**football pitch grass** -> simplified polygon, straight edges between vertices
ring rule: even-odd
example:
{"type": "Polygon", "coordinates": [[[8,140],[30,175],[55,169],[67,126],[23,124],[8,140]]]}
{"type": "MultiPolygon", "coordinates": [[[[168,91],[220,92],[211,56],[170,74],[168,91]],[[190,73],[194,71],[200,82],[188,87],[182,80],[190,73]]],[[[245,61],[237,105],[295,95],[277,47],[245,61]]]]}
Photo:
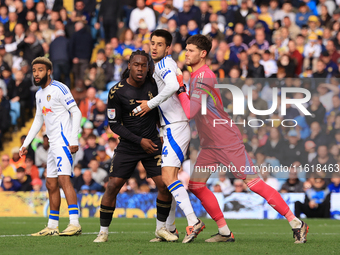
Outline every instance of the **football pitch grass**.
{"type": "MultiPolygon", "coordinates": [[[[83,231],[83,235],[70,237],[30,237],[30,233],[39,232],[47,223],[47,218],[0,218],[0,254],[37,254],[73,254],[171,254],[287,254],[340,254],[340,221],[319,219],[305,219],[310,228],[306,244],[295,244],[289,224],[284,220],[228,220],[228,225],[235,235],[236,243],[207,243],[203,241],[217,232],[217,227],[214,221],[210,219],[201,219],[205,222],[206,227],[191,244],[181,244],[186,226],[186,218],[176,219],[176,225],[180,235],[179,241],[174,243],[149,243],[150,239],[154,238],[155,219],[140,219],[114,218],[111,223],[108,243],[93,243],[99,229],[99,218],[80,218],[83,231]]],[[[60,218],[60,231],[67,227],[68,218],[60,218]]]]}

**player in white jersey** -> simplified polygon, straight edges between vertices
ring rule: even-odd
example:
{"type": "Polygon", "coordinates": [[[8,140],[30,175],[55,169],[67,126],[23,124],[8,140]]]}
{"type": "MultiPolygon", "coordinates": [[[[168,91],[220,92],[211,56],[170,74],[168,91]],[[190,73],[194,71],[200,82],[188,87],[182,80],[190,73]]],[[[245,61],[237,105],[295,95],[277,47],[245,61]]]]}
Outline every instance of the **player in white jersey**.
{"type": "Polygon", "coordinates": [[[78,135],[80,128],[81,113],[68,87],[57,81],[51,80],[52,64],[50,60],[44,57],[38,57],[32,61],[32,68],[34,80],[34,84],[41,87],[36,94],[36,113],[34,121],[28,134],[20,150],[20,156],[27,154],[27,147],[34,138],[41,128],[44,122],[46,126],[46,133],[49,139],[50,147],[48,152],[46,185],[49,195],[50,211],[48,225],[46,228],[32,235],[33,236],[64,236],[77,235],[81,234],[82,229],[79,223],[79,212],[76,193],[70,180],[70,176],[72,176],[73,164],[73,156],[78,150],[78,135]],[[66,229],[59,233],[58,224],[59,226],[59,211],[61,199],[59,185],[63,189],[68,204],[70,223],[66,229]]]}
{"type": "MultiPolygon", "coordinates": [[[[158,107],[160,116],[161,124],[163,131],[162,166],[162,178],[179,206],[187,217],[188,225],[183,243],[191,242],[205,227],[204,223],[198,219],[193,210],[188,194],[183,185],[178,179],[178,172],[184,160],[184,156],[187,151],[191,136],[188,120],[178,98],[177,92],[180,87],[176,75],[177,65],[168,53],[172,40],[172,36],[168,31],[160,29],[155,31],[151,34],[151,56],[155,64],[155,71],[153,76],[157,84],[159,95],[148,101],[135,101],[141,104],[133,110],[136,114],[142,116],[154,108],[158,107]]],[[[175,231],[175,226],[171,224],[166,224],[169,231],[175,231]]],[[[175,220],[173,219],[170,212],[168,223],[175,220]]],[[[164,227],[157,223],[157,228],[164,227]]]]}

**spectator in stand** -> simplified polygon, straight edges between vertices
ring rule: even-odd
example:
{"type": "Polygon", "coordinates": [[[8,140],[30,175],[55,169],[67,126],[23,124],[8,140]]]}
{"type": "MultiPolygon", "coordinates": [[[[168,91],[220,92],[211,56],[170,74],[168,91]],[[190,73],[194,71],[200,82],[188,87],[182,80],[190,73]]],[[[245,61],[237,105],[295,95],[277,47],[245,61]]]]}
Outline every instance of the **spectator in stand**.
{"type": "Polygon", "coordinates": [[[98,67],[96,63],[94,63],[87,69],[86,69],[84,77],[84,82],[87,88],[88,87],[92,87],[96,89],[97,91],[101,92],[105,90],[106,88],[106,79],[104,71],[101,67],[98,67]]]}
{"type": "Polygon", "coordinates": [[[1,157],[1,165],[0,167],[2,171],[2,175],[5,177],[8,176],[15,180],[16,177],[16,170],[14,166],[10,164],[10,160],[9,155],[5,154],[4,153],[1,157]]]}
{"type": "Polygon", "coordinates": [[[250,8],[249,8],[247,4],[247,0],[242,0],[241,3],[240,9],[235,12],[235,24],[239,23],[243,23],[241,24],[246,25],[246,20],[247,16],[253,13],[254,11],[250,8]]]}
{"type": "Polygon", "coordinates": [[[301,165],[305,156],[304,153],[304,146],[303,141],[301,141],[296,130],[294,129],[293,129],[288,132],[288,141],[285,146],[283,153],[283,156],[282,165],[289,166],[297,162],[301,165]]]}
{"type": "Polygon", "coordinates": [[[25,170],[25,174],[30,175],[32,180],[36,178],[37,178],[41,177],[39,175],[39,171],[36,165],[34,165],[33,158],[29,157],[31,156],[26,156],[25,163],[26,165],[25,170]]]}
{"type": "Polygon", "coordinates": [[[251,60],[252,58],[251,64],[249,64],[248,75],[248,77],[255,78],[263,78],[265,77],[265,73],[263,65],[260,64],[261,56],[259,53],[256,52],[251,55],[251,60]]]}
{"type": "Polygon", "coordinates": [[[102,26],[103,26],[105,37],[105,42],[109,42],[112,38],[117,36],[118,26],[120,27],[124,26],[123,19],[123,8],[124,4],[122,4],[120,0],[102,0],[101,3],[98,15],[98,20],[96,24],[95,23],[95,28],[98,29],[102,26]],[[117,18],[119,21],[119,23],[117,23],[117,18]]]}
{"type": "Polygon", "coordinates": [[[49,141],[47,135],[44,135],[43,138],[43,143],[39,145],[38,146],[35,153],[35,162],[36,166],[40,168],[41,167],[45,168],[47,165],[47,158],[49,147],[49,141]]]}
{"type": "Polygon", "coordinates": [[[3,178],[0,188],[0,191],[19,191],[21,187],[21,183],[20,185],[19,181],[15,180],[8,176],[3,178]]]}
{"type": "Polygon", "coordinates": [[[75,86],[71,91],[73,97],[77,104],[78,105],[79,105],[81,101],[85,100],[87,92],[84,82],[82,79],[80,79],[75,81],[75,86]]]}
{"type": "Polygon", "coordinates": [[[129,28],[134,32],[136,32],[138,28],[140,23],[143,21],[147,24],[148,28],[149,31],[153,31],[156,27],[156,17],[154,11],[150,8],[146,6],[145,1],[146,0],[137,0],[136,4],[137,6],[131,13],[129,24],[129,28]]]}
{"type": "Polygon", "coordinates": [[[65,36],[65,31],[63,30],[57,30],[55,33],[55,38],[50,45],[49,50],[49,58],[52,62],[53,66],[53,78],[64,83],[69,87],[70,87],[70,80],[69,76],[70,72],[70,64],[69,62],[70,60],[68,52],[69,52],[69,41],[65,36]],[[63,75],[64,80],[61,80],[61,75],[63,75]]]}
{"type": "Polygon", "coordinates": [[[295,215],[300,218],[300,214],[303,213],[309,218],[330,218],[330,192],[323,178],[314,174],[315,175],[311,178],[312,182],[312,187],[306,191],[305,202],[303,203],[296,201],[295,204],[295,215]]]}
{"type": "Polygon", "coordinates": [[[88,165],[90,172],[91,170],[93,180],[99,184],[103,186],[104,184],[104,180],[107,175],[108,177],[108,172],[103,169],[99,167],[99,162],[95,159],[97,158],[92,158],[89,163],[88,165]]]}
{"type": "Polygon", "coordinates": [[[106,154],[106,151],[104,146],[103,145],[99,145],[97,151],[97,155],[95,159],[99,162],[99,167],[103,169],[108,173],[109,173],[109,171],[111,163],[111,157],[106,154]]]}
{"type": "Polygon", "coordinates": [[[123,60],[123,56],[119,54],[117,54],[116,56],[115,54],[114,62],[113,75],[111,74],[112,75],[111,80],[119,82],[118,81],[120,80],[123,73],[126,69],[127,68],[127,64],[126,61],[123,60]]]}
{"type": "MultiPolygon", "coordinates": [[[[331,182],[328,186],[328,189],[331,191],[329,192],[340,193],[340,173],[338,172],[333,172],[332,175],[331,182]]],[[[339,165],[339,162],[338,163],[339,165]]]]}
{"type": "Polygon", "coordinates": [[[321,104],[320,99],[320,95],[318,94],[313,94],[312,97],[310,106],[306,109],[313,115],[309,115],[305,116],[305,117],[307,124],[311,126],[312,123],[316,121],[317,122],[318,122],[320,126],[323,122],[326,112],[326,111],[325,107],[321,104]]]}
{"type": "Polygon", "coordinates": [[[280,161],[281,164],[284,153],[284,148],[285,150],[284,142],[277,128],[270,128],[270,134],[264,148],[265,150],[265,155],[267,155],[269,159],[270,158],[276,159],[280,161]]]}
{"type": "Polygon", "coordinates": [[[87,146],[88,146],[84,151],[84,157],[82,161],[82,165],[84,168],[88,166],[88,164],[92,158],[96,156],[96,152],[98,148],[98,146],[96,142],[96,137],[94,134],[90,134],[87,139],[87,146]]]}
{"type": "Polygon", "coordinates": [[[25,155],[21,157],[19,155],[19,147],[15,147],[13,148],[12,149],[12,158],[10,160],[10,164],[14,166],[16,169],[20,167],[21,167],[25,168],[26,166],[25,161],[26,157],[25,155]]]}
{"type": "Polygon", "coordinates": [[[97,102],[100,99],[96,98],[96,89],[91,87],[87,89],[86,98],[80,102],[79,107],[79,108],[82,113],[82,117],[89,119],[93,119],[93,111],[97,102]]]}
{"type": "Polygon", "coordinates": [[[299,180],[297,173],[295,168],[290,168],[289,177],[286,181],[282,186],[280,192],[281,193],[299,193],[304,192],[303,187],[303,182],[299,180]]]}
{"type": "Polygon", "coordinates": [[[36,18],[39,23],[42,20],[48,20],[48,14],[46,12],[46,8],[44,2],[38,2],[36,5],[36,18]]]}
{"type": "MultiPolygon", "coordinates": [[[[197,7],[190,3],[190,1],[186,0],[188,1],[184,1],[183,6],[183,11],[179,12],[178,17],[179,22],[178,24],[179,26],[183,25],[187,25],[189,20],[194,20],[199,21],[201,20],[201,14],[199,9],[199,7],[197,11],[197,7]]],[[[198,26],[200,27],[201,26],[200,22],[199,22],[198,26]]]]}
{"type": "Polygon", "coordinates": [[[106,154],[111,158],[112,158],[115,152],[114,151],[118,145],[119,141],[118,139],[114,137],[110,137],[108,140],[108,146],[106,150],[106,154]]]}
{"type": "MultiPolygon", "coordinates": [[[[37,39],[34,33],[30,32],[29,31],[23,41],[20,42],[17,46],[19,53],[19,54],[23,54],[23,59],[27,60],[30,63],[37,57],[46,55],[45,54],[44,49],[37,39]]],[[[19,23],[16,27],[19,26],[23,26],[19,23]]]]}
{"type": "Polygon", "coordinates": [[[82,22],[77,22],[74,27],[75,27],[75,32],[72,36],[70,40],[70,56],[72,60],[73,64],[73,71],[75,80],[83,78],[86,68],[88,67],[91,56],[93,44],[91,34],[87,30],[82,22]]]}
{"type": "Polygon", "coordinates": [[[30,175],[26,173],[24,168],[20,167],[17,170],[17,179],[21,185],[21,189],[20,187],[19,191],[31,191],[32,189],[32,184],[31,186],[32,179],[30,175]]]}
{"type": "Polygon", "coordinates": [[[10,104],[6,97],[4,96],[2,87],[0,87],[0,117],[1,121],[0,126],[0,150],[2,150],[2,137],[5,132],[10,128],[11,123],[10,108],[10,104]]]}
{"type": "Polygon", "coordinates": [[[95,128],[94,132],[97,136],[101,136],[104,132],[105,134],[105,128],[108,124],[108,122],[106,106],[103,101],[99,100],[98,100],[95,108],[93,111],[93,123],[95,128]]]}
{"type": "Polygon", "coordinates": [[[313,15],[306,4],[307,3],[301,2],[297,14],[296,12],[296,17],[295,21],[296,25],[297,25],[301,28],[303,25],[307,25],[309,17],[312,15],[313,15]]]}
{"type": "Polygon", "coordinates": [[[77,192],[81,191],[81,187],[84,185],[88,185],[90,188],[90,190],[95,190],[100,191],[102,188],[102,186],[94,181],[92,178],[92,174],[90,170],[85,170],[84,173],[79,176],[75,178],[74,183],[74,187],[76,191],[77,192]]]}
{"type": "Polygon", "coordinates": [[[282,9],[278,11],[275,15],[274,20],[276,21],[280,20],[279,21],[283,22],[284,17],[288,16],[292,22],[296,20],[296,15],[293,11],[292,13],[293,8],[292,3],[290,0],[286,0],[286,2],[285,0],[282,6],[282,9]]]}
{"type": "Polygon", "coordinates": [[[97,53],[96,63],[98,67],[103,69],[106,78],[105,82],[107,83],[111,81],[112,81],[114,66],[114,62],[106,58],[105,51],[104,49],[99,49],[97,53]]]}
{"type": "Polygon", "coordinates": [[[20,125],[25,127],[25,123],[27,119],[26,115],[26,111],[30,106],[31,102],[29,101],[31,100],[30,95],[30,88],[31,84],[29,83],[32,81],[28,81],[24,79],[24,75],[22,71],[17,71],[15,75],[15,84],[11,84],[11,85],[8,89],[8,96],[12,104],[13,103],[19,102],[20,104],[20,119],[21,121],[20,125]]]}

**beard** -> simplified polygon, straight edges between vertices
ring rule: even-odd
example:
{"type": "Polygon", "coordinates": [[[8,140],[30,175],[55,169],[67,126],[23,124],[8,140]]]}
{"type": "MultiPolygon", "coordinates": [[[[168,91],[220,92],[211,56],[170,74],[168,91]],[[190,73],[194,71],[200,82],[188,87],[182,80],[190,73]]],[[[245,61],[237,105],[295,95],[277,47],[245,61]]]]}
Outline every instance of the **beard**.
{"type": "Polygon", "coordinates": [[[40,86],[45,85],[48,79],[48,75],[46,72],[46,75],[42,78],[41,79],[39,82],[36,82],[34,78],[33,81],[35,85],[36,86],[40,86]]]}

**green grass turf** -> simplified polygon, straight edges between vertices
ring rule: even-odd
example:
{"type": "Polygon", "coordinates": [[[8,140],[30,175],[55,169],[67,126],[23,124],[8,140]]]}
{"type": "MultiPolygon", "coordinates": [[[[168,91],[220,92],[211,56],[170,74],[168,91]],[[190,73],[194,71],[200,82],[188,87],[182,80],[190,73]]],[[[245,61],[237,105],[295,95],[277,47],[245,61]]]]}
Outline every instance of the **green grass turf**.
{"type": "MultiPolygon", "coordinates": [[[[84,218],[80,220],[83,230],[83,235],[76,237],[31,237],[26,235],[41,230],[47,223],[47,218],[0,218],[0,254],[46,254],[50,255],[55,254],[153,254],[268,254],[340,254],[340,221],[333,220],[307,219],[310,228],[307,244],[295,244],[289,224],[284,220],[227,220],[228,224],[236,239],[236,243],[205,243],[204,240],[217,232],[217,227],[213,220],[203,219],[207,227],[191,244],[181,244],[187,221],[183,218],[175,220],[180,233],[180,241],[175,243],[149,243],[150,239],[154,238],[155,219],[135,219],[117,218],[113,219],[110,229],[109,241],[105,243],[93,243],[99,228],[99,218],[84,218]]],[[[68,222],[68,218],[60,218],[60,230],[65,229],[68,222]]]]}

